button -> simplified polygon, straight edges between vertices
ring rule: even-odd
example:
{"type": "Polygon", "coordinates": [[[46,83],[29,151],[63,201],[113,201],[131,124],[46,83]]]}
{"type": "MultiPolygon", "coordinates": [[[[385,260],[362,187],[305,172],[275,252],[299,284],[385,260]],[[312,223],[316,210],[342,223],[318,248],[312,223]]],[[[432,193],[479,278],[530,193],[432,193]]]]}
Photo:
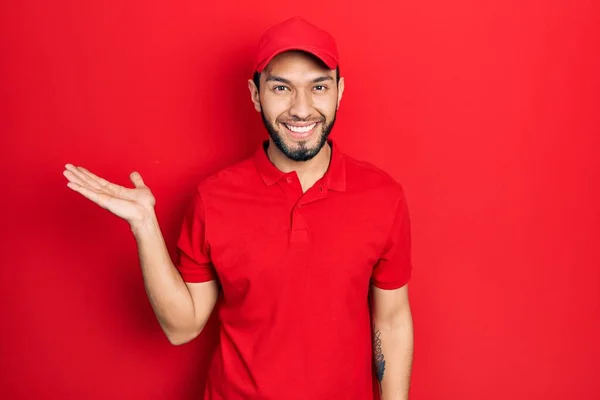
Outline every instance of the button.
{"type": "Polygon", "coordinates": [[[299,204],[297,207],[298,209],[302,208],[302,204],[299,204]]]}
{"type": "Polygon", "coordinates": [[[287,183],[291,183],[292,182],[292,178],[291,177],[287,177],[286,179],[287,183]]]}
{"type": "Polygon", "coordinates": [[[323,187],[321,184],[320,186],[319,189],[320,187],[320,192],[323,192],[323,187]]]}

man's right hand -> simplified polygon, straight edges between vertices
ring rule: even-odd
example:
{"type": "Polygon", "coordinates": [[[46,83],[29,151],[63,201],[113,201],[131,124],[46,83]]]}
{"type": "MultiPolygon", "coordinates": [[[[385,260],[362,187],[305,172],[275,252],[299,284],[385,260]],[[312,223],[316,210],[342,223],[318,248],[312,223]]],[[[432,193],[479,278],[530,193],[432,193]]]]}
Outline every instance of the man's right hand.
{"type": "Polygon", "coordinates": [[[67,185],[70,189],[74,190],[103,208],[124,219],[131,225],[143,222],[147,217],[152,216],[154,212],[155,198],[148,187],[145,184],[141,176],[137,171],[130,174],[130,178],[135,188],[128,188],[114,184],[96,175],[82,167],[77,167],[71,164],[66,164],[63,174],[69,181],[67,185]]]}
{"type": "Polygon", "coordinates": [[[170,257],[154,212],[155,198],[138,173],[134,172],[129,176],[135,188],[128,188],[117,185],[97,176],[84,168],[66,164],[63,174],[69,181],[67,186],[107,210],[129,222],[137,242],[142,271],[148,296],[155,313],[162,328],[171,343],[176,344],[183,344],[198,336],[208,321],[218,297],[219,288],[215,280],[198,283],[185,282],[177,270],[170,257]]]}

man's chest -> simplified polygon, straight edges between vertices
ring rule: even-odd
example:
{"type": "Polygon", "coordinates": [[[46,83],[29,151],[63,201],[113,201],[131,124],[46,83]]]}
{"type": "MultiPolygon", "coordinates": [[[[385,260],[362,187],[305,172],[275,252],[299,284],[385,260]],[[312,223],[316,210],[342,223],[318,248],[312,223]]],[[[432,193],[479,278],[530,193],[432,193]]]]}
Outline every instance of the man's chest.
{"type": "Polygon", "coordinates": [[[299,293],[328,291],[344,293],[348,291],[367,291],[372,270],[384,246],[391,221],[385,210],[372,202],[369,196],[331,195],[326,198],[308,202],[257,198],[253,201],[229,205],[225,202],[221,202],[222,207],[213,211],[215,216],[207,231],[212,260],[224,292],[230,301],[243,301],[252,295],[268,296],[285,289],[303,287],[304,291],[299,293]]]}

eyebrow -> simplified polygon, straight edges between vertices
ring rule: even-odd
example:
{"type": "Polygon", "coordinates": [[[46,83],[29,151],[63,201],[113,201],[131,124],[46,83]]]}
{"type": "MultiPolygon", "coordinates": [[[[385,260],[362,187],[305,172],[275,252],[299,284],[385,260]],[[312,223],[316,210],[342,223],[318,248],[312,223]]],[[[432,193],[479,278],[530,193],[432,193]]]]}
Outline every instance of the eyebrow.
{"type": "MultiPolygon", "coordinates": [[[[284,83],[290,85],[293,83],[289,80],[279,76],[273,75],[271,75],[266,78],[266,82],[272,81],[284,83]]],[[[330,76],[321,76],[312,80],[311,83],[318,83],[326,81],[333,81],[333,78],[330,76]]]]}

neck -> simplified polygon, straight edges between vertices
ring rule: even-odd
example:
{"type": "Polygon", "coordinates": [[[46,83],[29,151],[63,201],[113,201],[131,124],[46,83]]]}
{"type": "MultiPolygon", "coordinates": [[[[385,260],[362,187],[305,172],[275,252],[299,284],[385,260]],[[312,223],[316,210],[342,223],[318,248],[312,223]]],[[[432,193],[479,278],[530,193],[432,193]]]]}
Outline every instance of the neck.
{"type": "Polygon", "coordinates": [[[304,162],[298,162],[290,159],[282,153],[270,139],[269,145],[267,149],[267,155],[271,162],[282,172],[287,173],[295,171],[299,179],[304,192],[314,185],[320,179],[324,176],[329,166],[331,155],[331,147],[329,143],[326,143],[316,156],[309,160],[304,162]]]}

